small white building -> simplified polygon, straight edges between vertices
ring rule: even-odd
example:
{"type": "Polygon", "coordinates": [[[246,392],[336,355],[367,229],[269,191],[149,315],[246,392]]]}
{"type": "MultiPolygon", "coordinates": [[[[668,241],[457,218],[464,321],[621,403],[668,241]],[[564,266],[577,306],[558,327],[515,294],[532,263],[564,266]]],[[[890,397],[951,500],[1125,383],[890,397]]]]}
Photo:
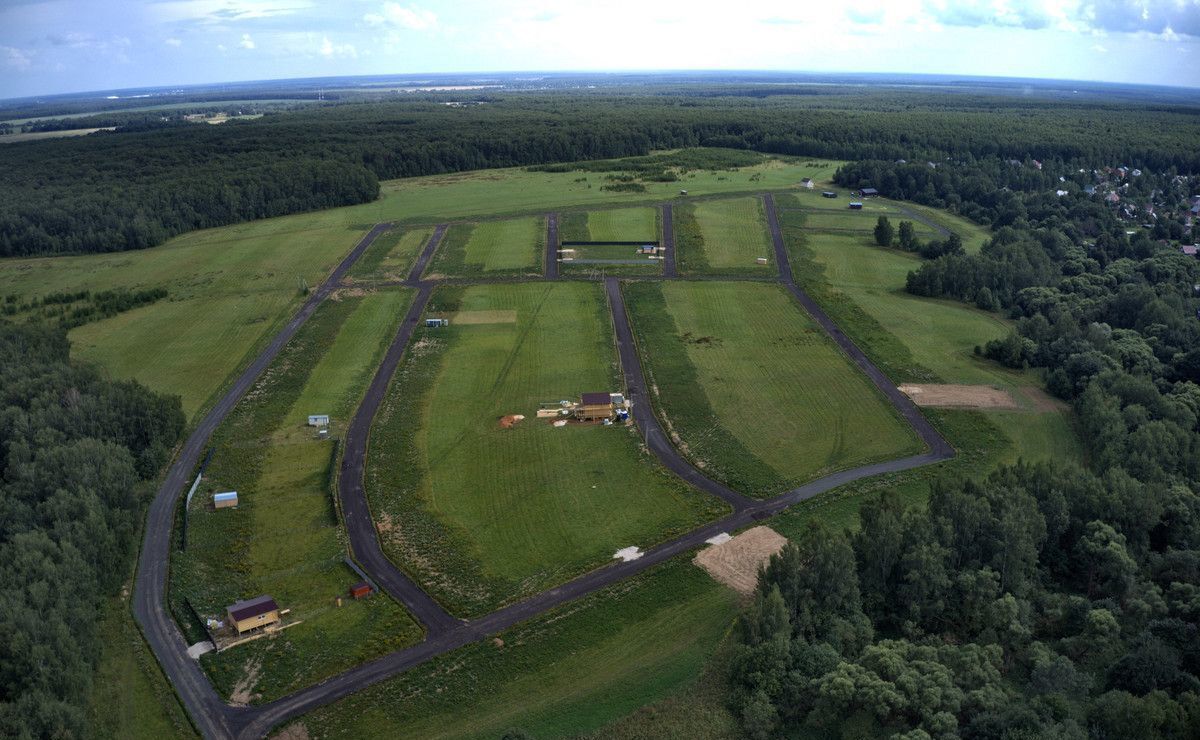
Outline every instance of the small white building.
{"type": "Polygon", "coordinates": [[[328,426],[330,422],[330,417],[327,415],[320,414],[322,415],[308,415],[308,426],[321,427],[328,426]]]}
{"type": "Polygon", "coordinates": [[[230,508],[236,508],[238,504],[238,493],[235,491],[223,492],[214,494],[213,499],[213,504],[215,509],[230,508]]]}

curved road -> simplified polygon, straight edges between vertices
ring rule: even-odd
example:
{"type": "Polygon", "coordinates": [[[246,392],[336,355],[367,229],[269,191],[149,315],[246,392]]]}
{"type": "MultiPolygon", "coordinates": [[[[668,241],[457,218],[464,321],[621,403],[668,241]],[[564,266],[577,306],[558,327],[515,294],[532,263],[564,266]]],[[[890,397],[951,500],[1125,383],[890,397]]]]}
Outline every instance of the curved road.
{"type": "MultiPolygon", "coordinates": [[[[424,642],[389,654],[273,702],[255,707],[232,707],[222,702],[196,662],[186,656],[186,645],[165,607],[168,548],[177,500],[211,433],[374,239],[390,226],[382,223],[371,230],[238,379],[192,433],[152,502],[137,577],[134,613],[158,659],[205,737],[261,738],[275,726],[457,648],[483,638],[627,578],[700,545],[716,534],[741,528],[819,494],[861,478],[914,468],[952,458],[953,449],[894,385],[795,283],[770,194],[762,196],[780,271],[779,280],[909,422],[928,448],[927,453],[838,472],[765,500],[750,499],[709,478],[683,458],[654,415],[618,278],[606,278],[605,283],[627,395],[634,401],[633,415],[647,446],[663,466],[692,485],[727,502],[733,511],[723,518],[651,548],[638,560],[607,565],[478,619],[461,621],[449,614],[382,553],[363,489],[363,471],[370,426],[435,284],[420,279],[446,228],[438,226],[404,283],[419,290],[347,431],[339,484],[339,498],[355,558],[381,587],[408,608],[427,630],[424,642]]],[[[555,213],[547,216],[546,279],[557,276],[555,213]]],[[[670,205],[663,209],[664,237],[673,269],[674,258],[670,205]]]]}

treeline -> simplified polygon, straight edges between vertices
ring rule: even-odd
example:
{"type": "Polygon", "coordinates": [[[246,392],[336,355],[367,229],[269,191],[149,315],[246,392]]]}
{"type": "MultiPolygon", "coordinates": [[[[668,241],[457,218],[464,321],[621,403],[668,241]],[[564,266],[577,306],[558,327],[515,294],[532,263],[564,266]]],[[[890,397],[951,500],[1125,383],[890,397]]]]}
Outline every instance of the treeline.
{"type": "Polygon", "coordinates": [[[1192,144],[1200,128],[1189,110],[1142,110],[1127,105],[1072,107],[998,97],[955,97],[951,108],[934,96],[914,95],[907,106],[893,93],[884,111],[873,98],[856,108],[856,97],[844,94],[773,96],[764,100],[731,96],[709,97],[698,87],[689,94],[653,96],[643,94],[515,93],[478,96],[478,105],[453,107],[430,101],[346,104],[226,123],[218,127],[167,125],[134,132],[121,130],[73,139],[24,143],[0,148],[0,255],[106,251],[148,247],[182,231],[297,211],[361,202],[378,196],[377,180],[495,167],[520,166],[643,155],[655,150],[705,146],[841,159],[976,159],[1037,156],[1066,162],[1109,163],[1117,159],[1146,168],[1200,172],[1200,155],[1192,144]]]}
{"type": "MultiPolygon", "coordinates": [[[[907,290],[918,295],[956,298],[989,310],[1005,309],[1016,324],[1009,336],[978,346],[977,352],[1013,368],[1042,367],[1049,391],[1075,404],[1082,439],[1093,467],[1101,473],[1120,466],[1145,482],[1200,486],[1200,318],[1200,261],[1154,240],[1144,228],[1128,234],[1109,209],[1084,197],[1055,198],[1046,206],[1040,193],[1012,190],[996,206],[970,201],[975,206],[994,209],[993,216],[1014,207],[1019,213],[997,230],[978,255],[950,254],[925,262],[907,277],[907,290]]],[[[853,164],[843,169],[843,176],[856,177],[850,171],[865,165],[853,164]]]]}
{"type": "Polygon", "coordinates": [[[1186,487],[1145,484],[1118,470],[1099,478],[1076,467],[1016,465],[998,471],[984,481],[936,485],[926,509],[910,508],[886,493],[861,509],[862,529],[850,536],[816,522],[772,560],[760,576],[756,597],[739,621],[739,644],[732,662],[735,707],[749,737],[1037,738],[1123,740],[1127,737],[1193,739],[1200,730],[1200,500],[1186,487]]]}
{"type": "Polygon", "coordinates": [[[182,434],[185,422],[178,398],[157,396],[136,383],[106,381],[95,370],[71,364],[65,330],[0,322],[0,636],[0,735],[7,737],[88,737],[87,704],[102,641],[108,638],[96,631],[102,598],[115,594],[126,577],[149,486],[182,434]]]}
{"type": "Polygon", "coordinates": [[[52,322],[60,328],[69,330],[92,322],[112,317],[135,308],[152,304],[167,297],[169,292],[164,287],[132,290],[123,288],[96,292],[85,290],[70,292],[58,292],[23,300],[16,294],[6,296],[0,309],[5,316],[16,316],[23,314],[34,320],[52,322]]]}

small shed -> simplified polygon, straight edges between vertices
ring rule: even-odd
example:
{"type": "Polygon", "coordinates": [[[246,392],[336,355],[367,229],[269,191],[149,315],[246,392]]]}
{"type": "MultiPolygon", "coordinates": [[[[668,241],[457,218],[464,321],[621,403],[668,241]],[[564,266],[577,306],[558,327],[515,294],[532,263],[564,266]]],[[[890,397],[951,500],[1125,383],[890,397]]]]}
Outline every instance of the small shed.
{"type": "Polygon", "coordinates": [[[685,189],[681,189],[678,193],[682,196],[686,196],[689,192],[685,189]]]}
{"type": "Polygon", "coordinates": [[[761,265],[765,265],[769,264],[768,258],[764,257],[756,258],[756,264],[761,265]]]}
{"type": "Polygon", "coordinates": [[[425,326],[431,328],[436,328],[449,326],[449,320],[444,318],[427,318],[425,321],[425,326]]]}
{"type": "Polygon", "coordinates": [[[878,195],[878,191],[874,188],[862,188],[859,192],[862,197],[873,197],[878,195]]]}
{"type": "Polygon", "coordinates": [[[328,415],[320,414],[308,416],[308,426],[321,427],[328,426],[330,422],[330,418],[328,415]]]}
{"type": "Polygon", "coordinates": [[[837,193],[833,191],[822,191],[822,197],[827,198],[837,198],[837,193]]]}
{"type": "Polygon", "coordinates": [[[255,629],[263,628],[281,622],[278,605],[270,595],[262,595],[251,599],[236,602],[227,607],[228,622],[236,631],[239,635],[255,629]]]}
{"type": "Polygon", "coordinates": [[[369,596],[373,590],[370,584],[365,581],[358,582],[350,587],[350,596],[357,600],[369,596]]]}
{"type": "Polygon", "coordinates": [[[613,413],[613,406],[611,394],[607,392],[582,393],[580,404],[573,410],[577,419],[587,421],[610,419],[613,413]]]}
{"type": "Polygon", "coordinates": [[[215,509],[230,508],[236,508],[238,505],[238,493],[235,491],[220,492],[213,495],[213,504],[215,509]]]}
{"type": "Polygon", "coordinates": [[[863,204],[860,202],[849,202],[849,209],[856,210],[860,210],[863,208],[863,204]]]}

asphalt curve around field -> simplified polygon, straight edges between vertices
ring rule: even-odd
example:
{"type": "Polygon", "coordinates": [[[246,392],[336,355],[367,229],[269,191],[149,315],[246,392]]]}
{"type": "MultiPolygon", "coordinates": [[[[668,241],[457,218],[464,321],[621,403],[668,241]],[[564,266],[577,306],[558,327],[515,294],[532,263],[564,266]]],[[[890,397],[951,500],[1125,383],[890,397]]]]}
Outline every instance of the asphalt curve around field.
{"type": "Polygon", "coordinates": [[[187,646],[166,607],[166,595],[171,537],[179,495],[187,484],[212,433],[292,337],[340,281],[371,243],[391,226],[385,223],[371,229],[305,302],[293,318],[281,329],[205,415],[186,440],[149,506],[133,596],[133,613],[149,644],[202,734],[208,737],[232,736],[238,710],[223,703],[197,663],[185,654],[187,646]]]}
{"type": "MultiPolygon", "coordinates": [[[[375,238],[391,225],[381,223],[367,234],[235,382],[192,432],[151,504],[136,582],[134,613],[160,663],[202,734],[207,737],[261,738],[275,726],[449,652],[619,582],[671,558],[703,545],[713,535],[741,528],[836,487],[866,477],[911,469],[953,457],[953,449],[906,398],[794,281],[772,198],[768,193],[763,201],[780,271],[779,280],[908,421],[929,449],[926,453],[838,472],[765,500],[754,501],[709,478],[683,458],[661,426],[647,396],[645,379],[618,278],[604,279],[621,367],[636,423],[648,448],[666,468],[698,489],[723,499],[733,510],[726,517],[648,549],[640,559],[610,564],[473,621],[453,618],[383,554],[362,486],[370,425],[436,283],[420,280],[447,227],[438,225],[403,284],[419,290],[347,430],[338,496],[354,556],[388,594],[405,605],[427,631],[424,642],[386,655],[270,703],[254,707],[234,707],[223,703],[196,662],[186,656],[186,645],[165,607],[168,552],[177,501],[212,432],[375,238]]],[[[547,214],[546,280],[557,278],[557,214],[547,214]]],[[[674,248],[670,205],[662,208],[667,279],[674,278],[674,248]]]]}

